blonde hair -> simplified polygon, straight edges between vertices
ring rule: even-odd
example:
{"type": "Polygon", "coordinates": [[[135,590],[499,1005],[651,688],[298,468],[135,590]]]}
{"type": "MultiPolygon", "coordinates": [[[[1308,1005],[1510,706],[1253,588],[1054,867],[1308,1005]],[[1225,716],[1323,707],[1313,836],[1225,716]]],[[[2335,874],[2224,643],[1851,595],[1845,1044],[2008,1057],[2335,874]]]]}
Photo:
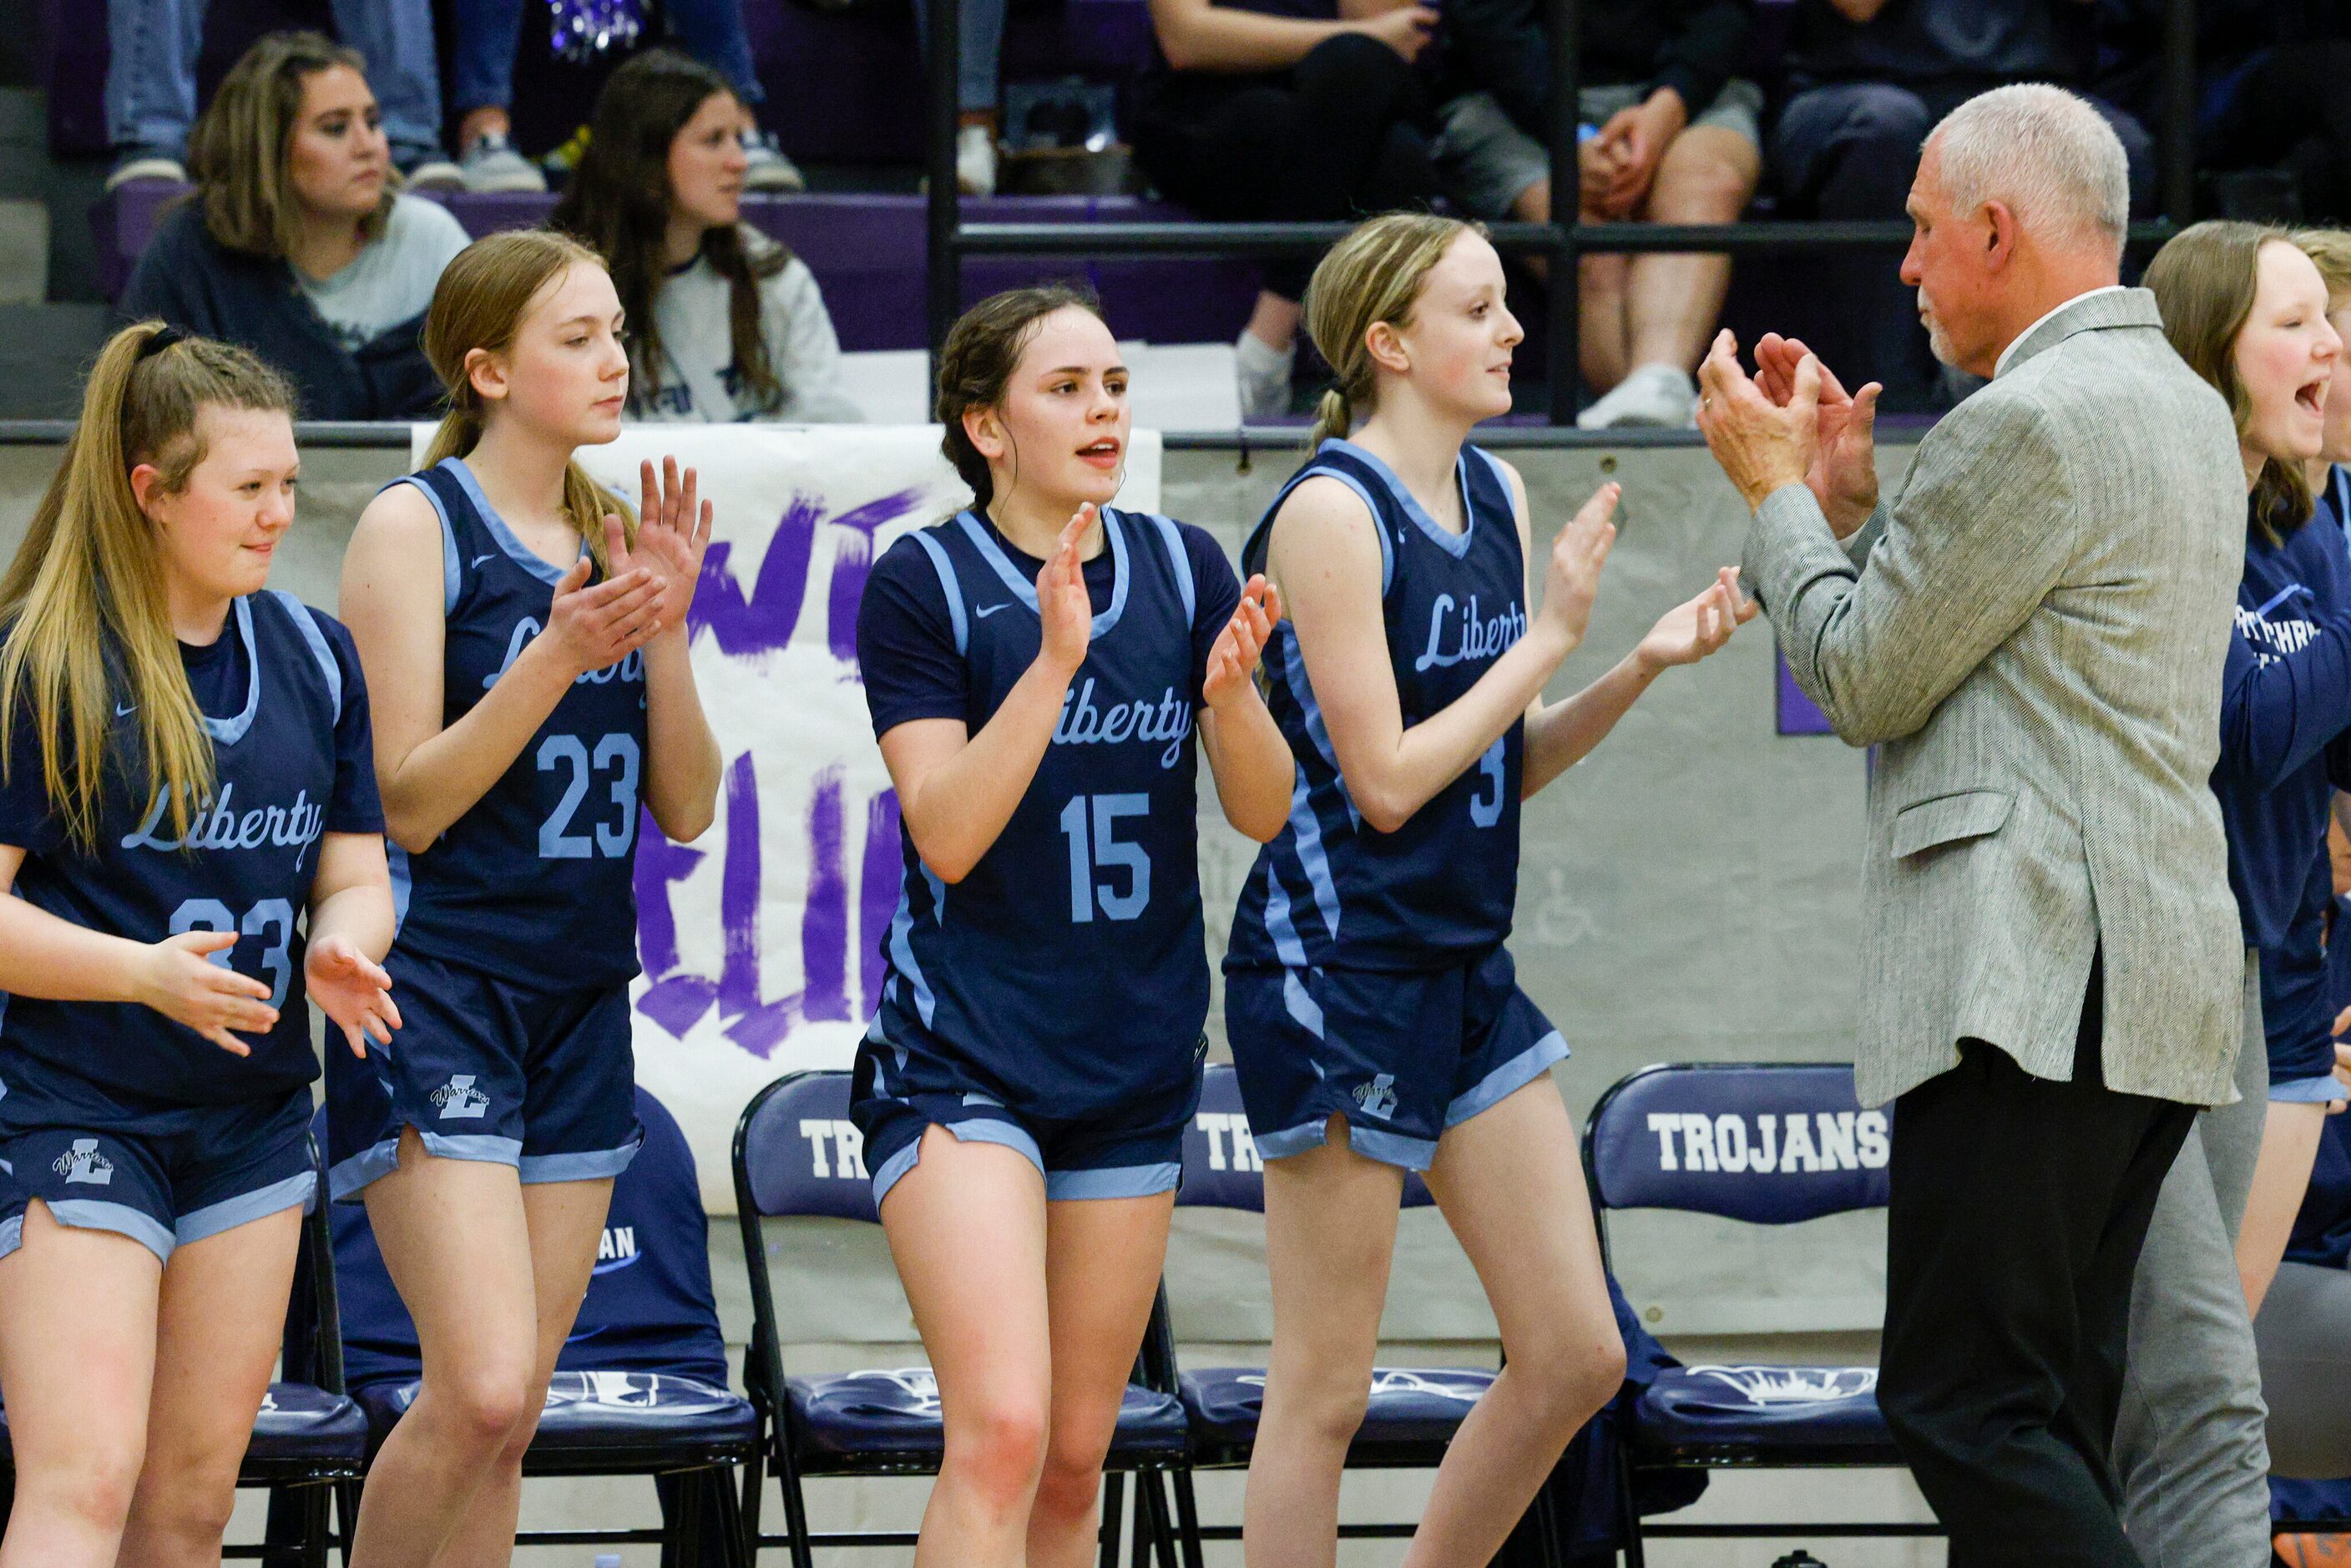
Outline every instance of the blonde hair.
{"type": "Polygon", "coordinates": [[[2291,235],[2292,242],[2313,262],[2319,271],[2328,290],[2331,313],[2351,300],[2351,232],[2336,229],[2301,230],[2291,235]]]}
{"type": "MultiPolygon", "coordinates": [[[[342,66],[365,76],[364,57],[310,30],[265,34],[235,64],[189,136],[189,159],[207,230],[225,248],[275,260],[288,257],[302,235],[299,206],[293,191],[288,149],[300,121],[306,83],[311,76],[342,66]]],[[[384,231],[399,182],[396,174],[388,180],[377,208],[360,222],[360,238],[371,243],[384,231]]]]}
{"type": "MultiPolygon", "coordinates": [[[[2188,366],[2222,394],[2231,410],[2241,440],[2250,425],[2252,403],[2235,366],[2234,348],[2255,304],[2261,251],[2272,245],[2299,246],[2294,235],[2282,227],[2230,220],[2210,220],[2191,225],[2167,242],[2147,267],[2142,282],[2155,296],[2167,339],[2188,366]]],[[[2301,463],[2265,458],[2252,492],[2251,524],[2273,544],[2312,517],[2315,503],[2301,463]]]]}
{"type": "MultiPolygon", "coordinates": [[[[286,379],[243,349],[206,339],[174,336],[151,354],[149,341],[170,329],[148,320],[119,331],[100,352],[86,382],[79,421],[19,549],[0,582],[0,618],[8,627],[0,647],[0,715],[30,714],[47,795],[76,843],[96,848],[113,703],[136,709],[141,781],[124,766],[116,769],[145,789],[145,811],[165,795],[176,832],[184,839],[193,804],[210,797],[214,755],[186,674],[169,612],[165,568],[156,526],[140,507],[129,476],[139,463],[158,467],[157,493],[177,494],[205,455],[197,420],[206,407],[294,413],[295,393],[286,379]]],[[[0,779],[13,773],[12,734],[0,734],[0,779]]]]}
{"type": "Polygon", "coordinates": [[[1465,232],[1485,233],[1483,225],[1427,214],[1397,211],[1361,224],[1324,255],[1311,275],[1303,303],[1308,335],[1334,373],[1334,384],[1322,394],[1308,444],[1311,449],[1331,436],[1346,437],[1358,417],[1367,417],[1375,407],[1376,371],[1365,338],[1372,326],[1384,321],[1401,330],[1407,326],[1426,277],[1456,239],[1465,232]]]}
{"type": "MultiPolygon", "coordinates": [[[[449,263],[439,279],[422,331],[422,350],[444,384],[447,411],[423,458],[425,468],[470,453],[481,439],[489,413],[466,369],[467,355],[476,349],[495,353],[508,350],[538,298],[576,264],[604,268],[596,253],[569,236],[545,229],[496,233],[468,246],[449,263]]],[[[562,511],[589,549],[601,574],[611,570],[601,524],[607,515],[620,516],[627,538],[634,542],[636,515],[619,497],[589,476],[574,458],[564,468],[562,511]]]]}

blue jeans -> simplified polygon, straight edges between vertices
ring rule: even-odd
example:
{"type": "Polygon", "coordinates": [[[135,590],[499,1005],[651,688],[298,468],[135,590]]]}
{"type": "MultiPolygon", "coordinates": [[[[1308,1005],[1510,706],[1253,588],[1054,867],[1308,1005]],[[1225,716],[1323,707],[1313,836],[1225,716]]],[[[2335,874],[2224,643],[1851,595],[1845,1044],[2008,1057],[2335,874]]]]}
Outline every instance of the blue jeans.
{"type": "MultiPolygon", "coordinates": [[[[103,95],[109,140],[118,151],[149,152],[183,160],[196,109],[194,75],[207,0],[108,0],[110,59],[103,95]]],[[[429,0],[333,0],[333,16],[340,38],[366,57],[368,82],[377,96],[395,162],[403,165],[440,152],[441,103],[429,0]]]]}
{"type": "MultiPolygon", "coordinates": [[[[960,0],[958,14],[958,109],[965,110],[992,110],[998,107],[1001,51],[1008,7],[1006,0],[960,0]]],[[[927,28],[927,5],[923,0],[914,0],[918,27],[927,28]]]]}
{"type": "MultiPolygon", "coordinates": [[[[520,41],[524,0],[455,0],[452,38],[454,109],[461,115],[480,108],[508,108],[512,102],[515,62],[520,41]]],[[[671,35],[678,47],[719,72],[746,104],[763,103],[765,95],[754,69],[742,0],[666,0],[664,9],[671,35]]]]}

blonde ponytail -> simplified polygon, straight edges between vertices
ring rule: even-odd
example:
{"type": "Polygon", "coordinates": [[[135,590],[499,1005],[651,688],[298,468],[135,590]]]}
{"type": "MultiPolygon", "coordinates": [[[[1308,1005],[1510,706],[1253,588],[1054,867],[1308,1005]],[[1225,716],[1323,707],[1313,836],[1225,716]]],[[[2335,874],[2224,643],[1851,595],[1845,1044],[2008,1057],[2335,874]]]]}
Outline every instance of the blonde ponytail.
{"type": "Polygon", "coordinates": [[[1348,436],[1357,417],[1368,417],[1376,405],[1376,371],[1365,340],[1370,328],[1381,322],[1405,328],[1427,275],[1462,232],[1485,233],[1483,226],[1424,213],[1398,212],[1382,215],[1359,225],[1325,254],[1311,275],[1303,303],[1306,327],[1311,340],[1334,372],[1333,385],[1322,394],[1309,446],[1319,446],[1324,439],[1348,436]]]}
{"type": "Polygon", "coordinates": [[[293,413],[296,397],[286,380],[242,348],[179,334],[158,320],[124,328],[101,350],[86,382],[79,420],[21,546],[0,582],[0,779],[24,760],[11,755],[16,717],[27,714],[38,742],[45,792],[77,845],[95,849],[108,764],[144,788],[144,811],[165,797],[176,835],[184,838],[191,814],[213,790],[214,753],[187,678],[169,612],[167,578],[155,526],[140,507],[129,476],[137,464],[154,464],[160,494],[178,493],[204,455],[197,419],[206,406],[293,413]],[[111,706],[137,713],[138,767],[108,756],[111,706]]]}
{"type": "MultiPolygon", "coordinates": [[[[444,384],[446,411],[425,454],[424,467],[469,455],[482,439],[488,411],[471,381],[465,360],[474,350],[500,352],[510,347],[537,298],[576,264],[604,267],[596,253],[569,236],[543,229],[498,233],[469,245],[448,264],[436,286],[422,333],[422,350],[444,384]]],[[[637,516],[621,497],[591,478],[574,458],[564,470],[562,510],[604,576],[611,570],[601,522],[608,514],[620,516],[627,540],[634,543],[637,516]]]]}

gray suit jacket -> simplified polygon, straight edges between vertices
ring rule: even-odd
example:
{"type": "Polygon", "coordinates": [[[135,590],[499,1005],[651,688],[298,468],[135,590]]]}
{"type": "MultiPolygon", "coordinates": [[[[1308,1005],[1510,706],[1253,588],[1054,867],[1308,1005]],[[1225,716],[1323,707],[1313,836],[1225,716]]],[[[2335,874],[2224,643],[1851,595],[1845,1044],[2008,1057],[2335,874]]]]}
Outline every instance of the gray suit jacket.
{"type": "Polygon", "coordinates": [[[2035,1078],[2068,1080],[2093,953],[2104,952],[2104,1082],[2111,1089],[2201,1105],[2232,1101],[2245,961],[2210,776],[2218,755],[2221,674],[2243,551],[2247,503],[2232,422],[2225,403],[2167,345],[2152,294],[2135,288],[2077,299],[2031,329],[1997,378],[1945,417],[1919,445],[1901,497],[1841,548],[1804,486],[1783,486],[1757,508],[1742,575],[1769,614],[1793,676],[1850,744],[1880,747],[1870,782],[1864,892],[1858,1089],[1865,1104],[1886,1101],[1954,1066],[1963,1037],[1998,1045],[2035,1078]]]}

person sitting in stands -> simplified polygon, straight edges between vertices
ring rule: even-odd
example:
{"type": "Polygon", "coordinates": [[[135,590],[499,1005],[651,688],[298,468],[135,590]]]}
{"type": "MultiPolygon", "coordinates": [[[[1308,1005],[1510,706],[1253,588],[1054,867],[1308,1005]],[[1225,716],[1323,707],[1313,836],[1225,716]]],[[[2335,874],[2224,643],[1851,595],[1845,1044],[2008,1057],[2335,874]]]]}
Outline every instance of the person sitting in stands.
{"type": "Polygon", "coordinates": [[[549,223],[590,246],[606,259],[630,328],[630,413],[638,418],[710,421],[853,422],[864,417],[840,388],[841,350],[816,280],[803,261],[739,218],[747,158],[735,131],[743,109],[723,75],[677,51],[659,48],[636,56],[615,71],[599,97],[587,152],[549,223]]]}
{"type": "Polygon", "coordinates": [[[455,219],[434,202],[399,193],[377,108],[357,53],[308,31],[265,35],[234,67],[193,132],[190,155],[197,191],[166,215],[139,261],[119,306],[126,319],[161,319],[185,331],[243,344],[296,382],[304,417],[329,421],[420,418],[436,407],[440,386],[417,345],[421,319],[444,266],[468,241],[455,219]]]}

